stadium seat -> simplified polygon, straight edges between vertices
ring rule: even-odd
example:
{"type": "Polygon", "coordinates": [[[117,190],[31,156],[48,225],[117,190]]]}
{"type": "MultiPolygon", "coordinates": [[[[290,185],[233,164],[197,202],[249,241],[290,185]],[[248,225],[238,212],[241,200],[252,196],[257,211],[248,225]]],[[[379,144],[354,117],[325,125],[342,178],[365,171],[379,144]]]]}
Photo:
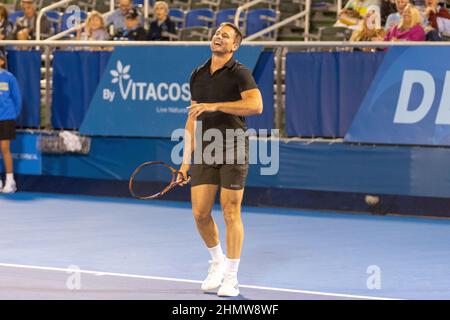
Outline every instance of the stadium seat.
{"type": "Polygon", "coordinates": [[[319,29],[318,40],[321,41],[347,41],[351,38],[352,30],[344,27],[336,27],[330,26],[332,27],[323,27],[319,29]]]}
{"type": "MultiPolygon", "coordinates": [[[[246,30],[246,36],[249,36],[258,32],[272,25],[276,22],[277,18],[277,11],[270,9],[257,9],[253,10],[250,10],[247,15],[246,30]]],[[[264,36],[264,38],[273,40],[277,37],[274,31],[264,36]]]]}
{"type": "Polygon", "coordinates": [[[24,15],[23,11],[17,11],[9,13],[8,18],[8,19],[12,24],[16,24],[15,23],[18,18],[25,16],[24,15]]]}
{"type": "Polygon", "coordinates": [[[172,4],[170,4],[170,7],[173,8],[177,8],[185,10],[190,10],[192,5],[192,0],[173,0],[172,4]]]}
{"type": "Polygon", "coordinates": [[[45,15],[49,22],[50,22],[52,30],[51,34],[55,34],[56,33],[60,30],[61,16],[59,12],[57,11],[47,11],[49,12],[45,12],[45,15]]]}
{"type": "Polygon", "coordinates": [[[184,27],[185,21],[185,14],[183,10],[176,8],[173,8],[169,9],[169,16],[171,19],[175,24],[177,29],[180,29],[184,27]]]}
{"type": "MultiPolygon", "coordinates": [[[[234,19],[237,11],[236,9],[225,9],[218,11],[216,14],[215,22],[215,26],[218,27],[221,23],[228,22],[234,23],[234,19]]],[[[243,26],[244,17],[244,13],[242,13],[241,16],[241,20],[238,27],[242,28],[243,26]]]]}
{"type": "MultiPolygon", "coordinates": [[[[66,31],[66,30],[70,28],[67,25],[68,19],[73,16],[73,13],[71,12],[67,13],[64,13],[62,16],[61,21],[61,25],[60,32],[66,31]]],[[[87,17],[87,13],[84,11],[80,11],[80,14],[81,22],[85,21],[87,17]]]]}
{"type": "Polygon", "coordinates": [[[186,17],[186,22],[185,26],[188,27],[206,27],[210,28],[213,26],[214,18],[214,12],[210,9],[194,9],[187,12],[186,17]]]}
{"type": "Polygon", "coordinates": [[[202,26],[198,26],[196,27],[192,27],[181,29],[179,39],[182,41],[208,41],[211,37],[211,31],[212,30],[207,27],[202,26]]]}

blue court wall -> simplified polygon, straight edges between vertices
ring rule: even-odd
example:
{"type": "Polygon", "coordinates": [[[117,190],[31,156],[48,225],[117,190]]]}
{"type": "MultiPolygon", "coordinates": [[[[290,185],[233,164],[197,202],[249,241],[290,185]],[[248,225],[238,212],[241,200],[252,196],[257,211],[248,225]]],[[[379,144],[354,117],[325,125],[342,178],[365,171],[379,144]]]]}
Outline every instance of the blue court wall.
{"type": "MultiPolygon", "coordinates": [[[[114,53],[108,52],[74,51],[58,51],[54,52],[53,71],[52,126],[56,129],[72,129],[77,130],[81,128],[96,95],[98,101],[108,106],[108,102],[103,101],[102,92],[98,92],[102,78],[104,83],[110,83],[109,74],[107,69],[109,60],[114,57],[114,53]]],[[[256,55],[252,54],[254,50],[246,50],[257,66],[253,69],[253,74],[263,96],[264,110],[261,115],[247,117],[247,124],[249,128],[257,129],[272,129],[274,124],[274,54],[270,50],[256,55]]],[[[167,82],[167,73],[155,71],[158,60],[154,58],[146,66],[149,72],[142,75],[141,81],[150,78],[150,74],[160,82],[167,82]]],[[[103,114],[103,122],[109,125],[101,130],[110,133],[103,135],[116,137],[113,120],[108,118],[112,114],[103,114]]],[[[125,107],[122,112],[115,107],[114,111],[120,113],[120,119],[125,119],[131,106],[129,101],[124,101],[120,105],[125,107]]],[[[183,62],[188,64],[194,61],[198,64],[197,51],[189,50],[193,56],[183,57],[183,62]]],[[[159,48],[162,56],[169,54],[173,55],[177,48],[173,47],[159,48]]],[[[140,54],[142,59],[142,52],[134,48],[127,48],[126,55],[133,57],[133,53],[140,54]]],[[[171,81],[189,82],[189,74],[178,80],[179,75],[173,75],[171,81]]],[[[134,114],[141,118],[146,118],[139,108],[134,108],[134,114]]],[[[147,101],[144,105],[144,110],[151,108],[156,109],[153,104],[147,101]]],[[[172,123],[175,121],[165,119],[165,123],[172,123]]],[[[132,65],[133,69],[139,69],[136,65],[132,65]]],[[[130,136],[125,133],[118,136],[130,136]]],[[[183,107],[187,106],[188,102],[184,102],[183,107]]],[[[186,117],[181,115],[183,119],[183,125],[186,117]]],[[[97,116],[94,121],[100,122],[97,116]]],[[[161,136],[167,137],[171,136],[166,134],[161,136]]],[[[154,134],[146,136],[159,136],[154,134]]],[[[148,59],[147,54],[143,58],[148,59]]],[[[160,115],[154,115],[159,119],[160,115]]],[[[159,134],[163,131],[157,130],[159,134]]],[[[93,107],[100,107],[98,104],[93,107]]],[[[174,127],[171,131],[179,127],[174,127]]]]}
{"type": "MultiPolygon", "coordinates": [[[[450,149],[439,148],[402,147],[380,146],[362,146],[339,143],[332,144],[324,143],[307,143],[293,141],[280,143],[279,168],[277,175],[261,175],[261,164],[250,165],[247,186],[280,189],[295,189],[342,192],[450,198],[450,172],[447,167],[450,160],[450,149]]],[[[91,151],[89,155],[42,155],[42,175],[80,178],[103,179],[119,181],[127,181],[136,166],[145,161],[156,160],[171,162],[171,149],[178,143],[168,139],[108,138],[92,138],[91,151]]],[[[262,139],[258,143],[265,143],[262,139]]]]}
{"type": "Polygon", "coordinates": [[[22,98],[22,109],[17,122],[17,127],[35,128],[39,128],[40,124],[40,112],[41,100],[40,91],[41,69],[41,52],[34,50],[27,51],[9,50],[7,52],[8,64],[8,69],[17,79],[22,98]]]}
{"type": "Polygon", "coordinates": [[[287,54],[286,61],[286,135],[291,136],[314,137],[344,137],[352,122],[377,71],[385,56],[385,52],[314,52],[310,53],[302,52],[292,52],[287,54]]]}

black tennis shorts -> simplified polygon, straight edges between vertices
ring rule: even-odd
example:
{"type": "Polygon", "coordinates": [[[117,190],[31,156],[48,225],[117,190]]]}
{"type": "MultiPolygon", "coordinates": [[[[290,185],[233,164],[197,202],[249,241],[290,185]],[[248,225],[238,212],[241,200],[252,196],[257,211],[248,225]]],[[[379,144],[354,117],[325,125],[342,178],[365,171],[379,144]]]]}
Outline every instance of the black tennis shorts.
{"type": "Polygon", "coordinates": [[[3,120],[1,121],[0,122],[0,140],[14,140],[16,137],[16,121],[14,120],[3,120]]]}
{"type": "Polygon", "coordinates": [[[219,164],[215,165],[199,164],[192,164],[190,172],[191,178],[191,186],[193,187],[198,185],[207,184],[218,185],[223,188],[234,190],[240,190],[244,188],[248,172],[248,164],[219,164]]]}

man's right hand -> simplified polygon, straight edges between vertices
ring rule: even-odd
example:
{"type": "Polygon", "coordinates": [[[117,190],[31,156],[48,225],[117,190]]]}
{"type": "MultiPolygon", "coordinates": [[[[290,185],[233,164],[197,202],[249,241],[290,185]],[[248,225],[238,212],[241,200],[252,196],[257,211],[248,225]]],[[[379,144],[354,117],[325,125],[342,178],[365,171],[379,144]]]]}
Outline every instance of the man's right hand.
{"type": "Polygon", "coordinates": [[[188,164],[182,164],[179,170],[179,176],[177,180],[178,184],[182,186],[186,185],[190,180],[190,177],[188,176],[188,172],[190,168],[190,165],[188,164]]]}

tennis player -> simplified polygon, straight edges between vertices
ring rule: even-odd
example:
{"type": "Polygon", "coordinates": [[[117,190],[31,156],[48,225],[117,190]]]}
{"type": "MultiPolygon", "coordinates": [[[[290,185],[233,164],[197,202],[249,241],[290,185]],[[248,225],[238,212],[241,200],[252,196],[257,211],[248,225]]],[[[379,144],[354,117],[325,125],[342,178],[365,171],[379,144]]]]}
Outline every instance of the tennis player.
{"type": "Polygon", "coordinates": [[[15,139],[16,135],[15,127],[16,125],[16,119],[20,113],[22,102],[18,84],[15,76],[3,69],[6,63],[6,58],[1,49],[0,52],[0,143],[4,164],[6,171],[6,182],[4,188],[0,177],[0,191],[4,193],[13,193],[17,190],[13,172],[13,162],[10,150],[10,141],[15,139]]]}
{"type": "Polygon", "coordinates": [[[230,23],[223,23],[215,33],[210,44],[212,55],[204,64],[193,71],[190,81],[192,100],[185,128],[191,138],[184,141],[184,157],[180,171],[187,183],[187,173],[190,169],[191,181],[191,196],[193,213],[197,228],[211,255],[210,266],[208,274],[201,287],[205,292],[219,288],[217,294],[221,296],[238,296],[239,292],[237,276],[244,236],[244,230],[241,218],[241,206],[248,169],[248,138],[245,134],[246,129],[245,116],[260,114],[263,108],[262,97],[250,70],[232,58],[242,42],[242,34],[236,26],[230,23]],[[201,148],[206,152],[207,140],[197,144],[194,135],[198,133],[200,122],[203,133],[211,129],[219,130],[224,139],[213,140],[214,149],[223,152],[222,162],[196,158],[195,148],[201,148]],[[226,226],[226,255],[225,257],[219,240],[218,228],[211,214],[218,188],[220,187],[220,201],[226,226]],[[230,149],[234,159],[230,162],[226,154],[230,149]],[[230,131],[234,133],[231,139],[227,135],[230,131]]]}

